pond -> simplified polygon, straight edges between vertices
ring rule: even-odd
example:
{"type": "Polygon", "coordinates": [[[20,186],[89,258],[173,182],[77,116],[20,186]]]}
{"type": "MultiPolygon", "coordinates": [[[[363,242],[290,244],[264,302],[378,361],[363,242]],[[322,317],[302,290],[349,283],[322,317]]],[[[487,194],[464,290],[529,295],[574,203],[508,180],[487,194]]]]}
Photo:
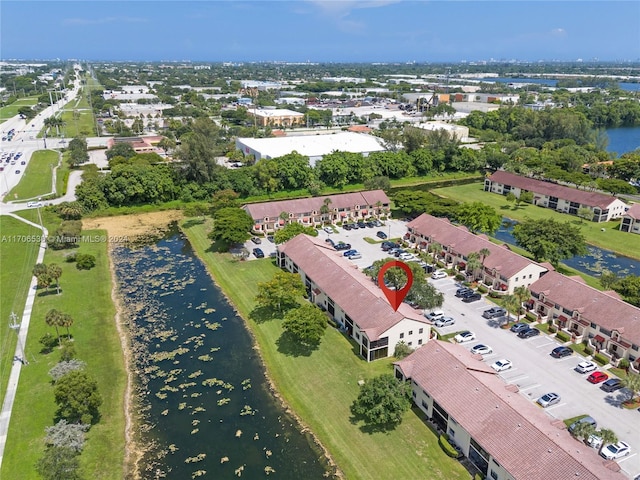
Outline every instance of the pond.
{"type": "MultiPolygon", "coordinates": [[[[620,277],[626,276],[631,274],[636,275],[640,275],[640,261],[632,258],[618,255],[614,252],[591,245],[587,245],[589,254],[582,256],[577,256],[561,261],[566,265],[583,273],[596,277],[600,276],[603,270],[608,270],[616,274],[620,277]]],[[[494,236],[496,238],[509,244],[516,245],[516,241],[512,234],[513,228],[517,222],[503,217],[503,223],[494,236]]]]}
{"type": "Polygon", "coordinates": [[[204,265],[196,256],[186,238],[175,228],[163,238],[147,246],[115,248],[113,257],[118,285],[130,324],[142,426],[142,445],[149,445],[140,470],[145,478],[237,478],[241,476],[252,479],[269,476],[282,479],[321,479],[326,471],[324,457],[311,438],[304,434],[271,393],[260,359],[253,347],[252,339],[243,322],[208,275],[204,265]]]}

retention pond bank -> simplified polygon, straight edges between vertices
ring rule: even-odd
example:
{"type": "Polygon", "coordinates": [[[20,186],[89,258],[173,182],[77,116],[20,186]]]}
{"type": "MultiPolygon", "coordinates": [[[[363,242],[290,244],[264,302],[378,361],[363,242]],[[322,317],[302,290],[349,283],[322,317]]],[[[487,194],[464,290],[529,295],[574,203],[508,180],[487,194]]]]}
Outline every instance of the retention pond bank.
{"type": "Polygon", "coordinates": [[[208,275],[205,267],[195,254],[186,238],[175,228],[161,239],[148,245],[136,247],[128,245],[115,246],[112,251],[115,273],[131,335],[133,363],[140,406],[141,444],[148,446],[139,469],[143,478],[156,478],[262,478],[267,475],[282,479],[321,479],[325,473],[324,457],[271,393],[264,369],[246,327],[208,275]]]}

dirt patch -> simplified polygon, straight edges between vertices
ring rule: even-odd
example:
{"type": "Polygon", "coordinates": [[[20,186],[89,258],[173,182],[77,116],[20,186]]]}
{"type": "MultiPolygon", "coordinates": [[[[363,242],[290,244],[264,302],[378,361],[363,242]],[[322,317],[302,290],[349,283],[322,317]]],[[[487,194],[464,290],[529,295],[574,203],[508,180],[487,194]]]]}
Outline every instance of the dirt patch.
{"type": "Polygon", "coordinates": [[[167,230],[171,222],[183,219],[183,212],[179,210],[164,211],[109,217],[83,219],[83,229],[99,229],[107,231],[111,239],[121,239],[117,243],[125,241],[137,242],[161,234],[167,230]]]}

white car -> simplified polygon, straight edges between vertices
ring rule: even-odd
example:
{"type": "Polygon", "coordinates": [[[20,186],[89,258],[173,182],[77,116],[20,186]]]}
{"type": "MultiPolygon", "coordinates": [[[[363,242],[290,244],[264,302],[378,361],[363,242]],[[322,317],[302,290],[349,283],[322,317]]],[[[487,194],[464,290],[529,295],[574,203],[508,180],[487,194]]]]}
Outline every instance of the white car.
{"type": "Polygon", "coordinates": [[[450,326],[455,324],[455,320],[453,317],[445,316],[444,316],[435,321],[434,324],[437,327],[443,327],[450,326]]]}
{"type": "Polygon", "coordinates": [[[358,252],[357,252],[353,254],[347,257],[349,258],[347,259],[352,260],[361,259],[362,257],[362,255],[358,252]]]}
{"type": "Polygon", "coordinates": [[[435,271],[431,274],[431,278],[435,280],[440,279],[446,278],[448,276],[446,272],[443,270],[437,270],[439,271],[435,271]]]}
{"type": "Polygon", "coordinates": [[[548,393],[538,398],[537,402],[541,407],[546,408],[554,405],[560,402],[561,398],[559,394],[553,393],[548,393]]]}
{"type": "Polygon", "coordinates": [[[507,359],[500,359],[491,365],[492,368],[497,372],[501,372],[509,369],[513,366],[511,361],[507,359]]]}
{"type": "Polygon", "coordinates": [[[491,354],[493,351],[491,347],[483,344],[478,344],[471,348],[471,353],[475,354],[484,355],[491,354]]]}
{"type": "Polygon", "coordinates": [[[415,258],[413,254],[405,252],[399,255],[399,259],[403,261],[407,261],[415,258]]]}
{"type": "Polygon", "coordinates": [[[425,313],[425,316],[428,320],[433,322],[442,318],[446,315],[444,313],[442,310],[437,310],[427,313],[429,314],[425,313]]]}
{"type": "Polygon", "coordinates": [[[597,366],[595,363],[588,361],[583,361],[578,364],[575,368],[577,372],[582,374],[591,372],[595,370],[596,370],[597,366]]]}
{"type": "Polygon", "coordinates": [[[606,446],[601,450],[600,455],[606,459],[613,460],[629,455],[630,451],[630,445],[623,441],[619,441],[618,443],[614,444],[610,444],[606,446]]]}
{"type": "Polygon", "coordinates": [[[332,228],[327,226],[323,228],[324,231],[329,234],[334,233],[333,229],[332,228]]]}
{"type": "Polygon", "coordinates": [[[455,336],[454,339],[457,343],[464,343],[466,342],[475,340],[475,335],[473,332],[469,331],[463,331],[455,336]]]}

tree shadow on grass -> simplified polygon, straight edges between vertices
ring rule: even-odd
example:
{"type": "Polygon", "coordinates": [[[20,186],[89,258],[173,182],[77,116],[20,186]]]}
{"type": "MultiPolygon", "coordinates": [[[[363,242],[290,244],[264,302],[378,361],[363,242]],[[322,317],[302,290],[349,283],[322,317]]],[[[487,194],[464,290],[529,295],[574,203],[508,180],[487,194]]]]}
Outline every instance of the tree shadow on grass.
{"type": "Polygon", "coordinates": [[[302,343],[299,339],[290,333],[286,331],[281,334],[276,343],[279,352],[285,355],[294,357],[305,356],[309,356],[320,346],[316,344],[311,345],[302,343]]]}
{"type": "Polygon", "coordinates": [[[191,228],[195,226],[204,224],[205,222],[205,218],[192,218],[187,220],[182,224],[183,229],[184,228],[191,228]]]}
{"type": "Polygon", "coordinates": [[[283,316],[277,312],[269,307],[257,306],[249,313],[249,318],[257,323],[263,323],[272,320],[276,318],[280,318],[283,316]]]}
{"type": "Polygon", "coordinates": [[[399,424],[398,423],[376,424],[366,423],[366,422],[363,416],[353,414],[353,411],[352,414],[349,418],[350,423],[353,425],[359,425],[360,431],[366,434],[384,433],[388,433],[396,429],[399,424]]]}

